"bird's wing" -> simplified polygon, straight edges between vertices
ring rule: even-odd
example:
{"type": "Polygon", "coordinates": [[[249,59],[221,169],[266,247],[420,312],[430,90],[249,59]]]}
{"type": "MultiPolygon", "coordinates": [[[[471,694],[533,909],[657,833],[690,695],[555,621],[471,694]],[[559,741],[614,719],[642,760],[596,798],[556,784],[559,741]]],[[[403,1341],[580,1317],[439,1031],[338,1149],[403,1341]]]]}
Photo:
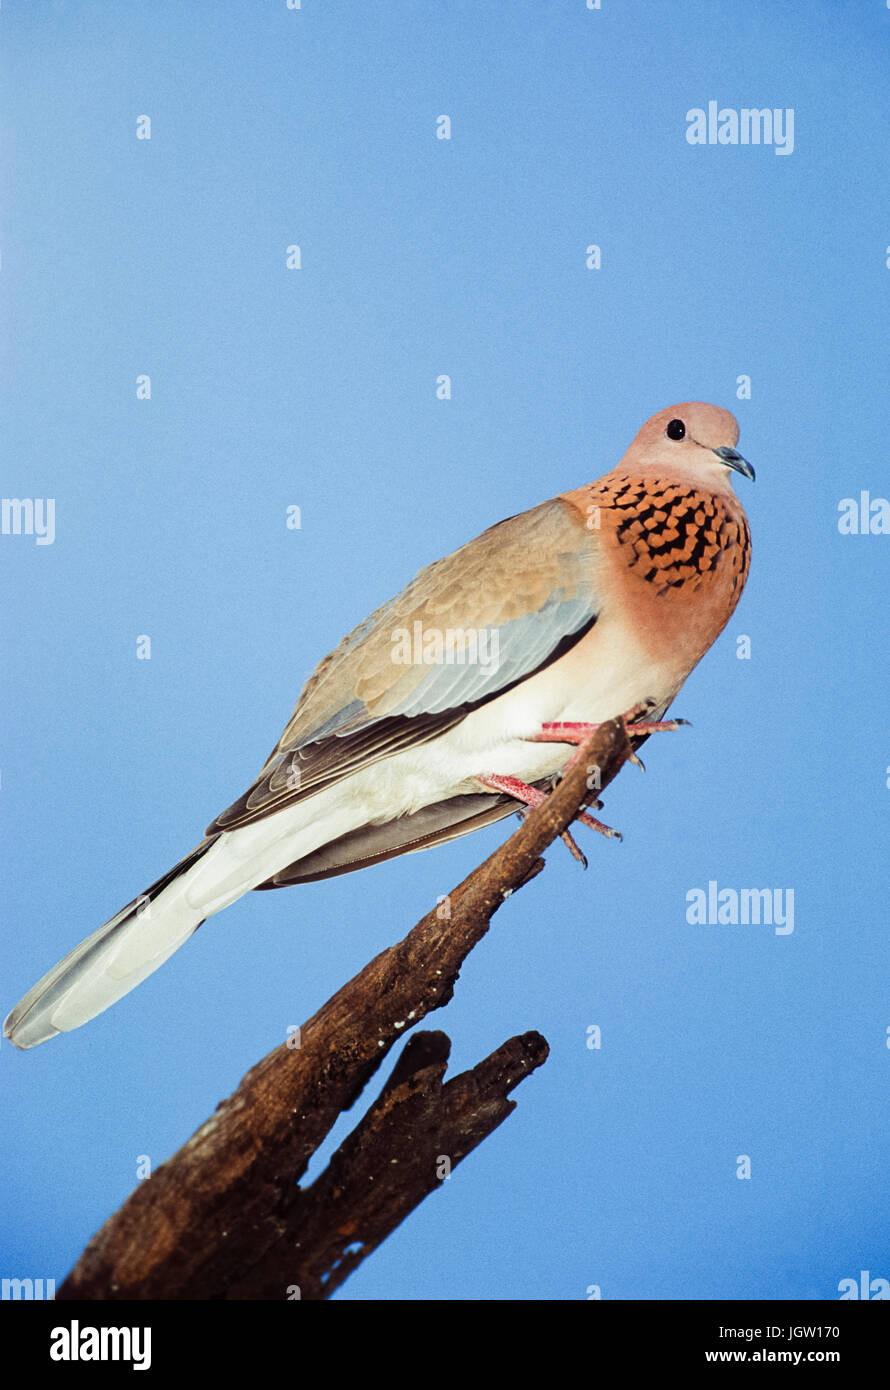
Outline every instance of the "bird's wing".
{"type": "Polygon", "coordinates": [[[474,710],[556,659],[588,631],[598,617],[596,532],[588,530],[578,509],[558,497],[497,524],[449,556],[423,568],[406,588],[357,627],[317,666],[304,687],[290,721],[254,784],[212,823],[206,834],[238,828],[278,811],[391,754],[440,736],[474,710]]]}
{"type": "MultiPolygon", "coordinates": [[[[286,866],[265,882],[258,885],[258,889],[272,889],[319,880],[352,872],[403,854],[420,851],[458,838],[517,813],[520,803],[506,794],[466,794],[454,796],[380,825],[368,824],[342,836],[286,866]]],[[[549,780],[538,784],[542,790],[549,789],[549,780]]]]}

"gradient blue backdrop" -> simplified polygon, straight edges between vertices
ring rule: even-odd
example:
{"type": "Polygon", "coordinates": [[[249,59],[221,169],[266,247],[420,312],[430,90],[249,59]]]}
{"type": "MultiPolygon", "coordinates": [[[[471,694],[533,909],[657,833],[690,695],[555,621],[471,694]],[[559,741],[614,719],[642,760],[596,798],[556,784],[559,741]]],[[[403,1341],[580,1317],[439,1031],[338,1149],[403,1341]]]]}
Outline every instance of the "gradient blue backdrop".
{"type": "MultiPolygon", "coordinates": [[[[646,777],[628,768],[607,794],[605,814],[626,842],[590,841],[586,876],[557,844],[544,874],[506,906],[465,966],[452,1003],[428,1022],[453,1038],[452,1071],[470,1066],[512,1034],[535,1027],[553,1048],[547,1064],[519,1088],[514,1113],[347,1283],[338,1298],[584,1299],[593,1284],[608,1298],[837,1298],[841,1278],[890,1274],[888,1203],[888,599],[890,535],[840,535],[837,503],[851,495],[888,496],[888,11],[880,1],[838,4],[584,2],[438,3],[121,3],[7,0],[2,9],[3,496],[56,498],[56,542],[2,535],[3,1012],[54,961],[185,852],[260,768],[314,662],[421,567],[500,519],[608,470],[650,412],[691,397],[733,409],[758,483],[737,482],[754,532],[752,577],[736,615],[675,706],[695,727],[649,742],[646,777]],[[686,111],[718,104],[795,109],[795,152],[687,144],[686,111]],[[721,886],[794,889],[795,931],[687,924],[686,892],[713,879],[721,886]],[[451,142],[434,138],[440,114],[453,119],[451,142]],[[440,373],[453,377],[453,399],[435,398],[440,373]],[[151,375],[151,401],[136,399],[138,374],[151,375]],[[302,246],[302,270],[285,269],[291,243],[302,246]],[[152,637],[151,661],[135,659],[139,635],[152,637]],[[602,247],[602,269],[585,268],[589,244],[602,247]],[[290,505],[302,508],[302,530],[285,527],[290,505]],[[736,399],[739,375],[751,376],[751,400],[736,399]]],[[[92,1024],[26,1055],[3,1043],[1,1275],[63,1278],[90,1235],[133,1189],[140,1154],[156,1165],[177,1148],[258,1059],[461,878],[505,835],[504,825],[440,849],[304,889],[249,896],[211,922],[149,982],[92,1024]]]]}

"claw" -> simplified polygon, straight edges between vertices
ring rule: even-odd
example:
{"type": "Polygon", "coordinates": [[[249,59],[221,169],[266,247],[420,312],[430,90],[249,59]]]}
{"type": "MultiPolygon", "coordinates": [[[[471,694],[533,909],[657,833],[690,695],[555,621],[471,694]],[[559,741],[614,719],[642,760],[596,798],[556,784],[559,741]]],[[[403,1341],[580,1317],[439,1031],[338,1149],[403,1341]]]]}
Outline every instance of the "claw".
{"type": "Polygon", "coordinates": [[[672,719],[660,721],[646,721],[634,722],[625,725],[628,736],[635,736],[641,734],[650,734],[660,732],[675,731],[682,726],[692,727],[687,720],[681,719],[672,719]]]}
{"type": "Polygon", "coordinates": [[[582,868],[586,870],[588,867],[588,862],[586,857],[568,830],[562,833],[561,838],[575,859],[581,864],[582,868]]]}
{"type": "Polygon", "coordinates": [[[597,831],[608,838],[614,838],[622,842],[623,836],[620,832],[606,825],[585,812],[581,812],[576,818],[588,827],[597,831]]]}
{"type": "MultiPolygon", "coordinates": [[[[524,820],[532,809],[546,800],[547,793],[531,786],[514,777],[490,775],[476,779],[484,786],[492,790],[512,796],[523,804],[518,813],[524,820]]],[[[586,811],[582,811],[576,816],[577,820],[607,837],[622,840],[622,834],[598,820],[586,811]]],[[[577,861],[586,869],[588,865],[588,861],[568,829],[562,833],[561,838],[577,861]]],[[[598,799],[588,803],[596,809],[600,809],[601,803],[598,799]]]]}

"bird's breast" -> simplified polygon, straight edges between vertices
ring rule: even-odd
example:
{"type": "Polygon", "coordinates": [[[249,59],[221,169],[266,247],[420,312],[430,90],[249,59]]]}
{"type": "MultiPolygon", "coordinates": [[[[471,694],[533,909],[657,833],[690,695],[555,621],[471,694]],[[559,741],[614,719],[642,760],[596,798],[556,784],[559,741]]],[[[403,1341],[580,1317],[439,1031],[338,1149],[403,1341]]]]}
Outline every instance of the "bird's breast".
{"type": "Polygon", "coordinates": [[[746,582],[750,559],[750,536],[743,509],[733,494],[705,494],[684,483],[649,481],[644,485],[627,482],[611,500],[609,516],[613,544],[606,548],[605,582],[611,602],[619,608],[649,655],[667,664],[673,661],[681,682],[712,644],[732,614],[746,582]]]}

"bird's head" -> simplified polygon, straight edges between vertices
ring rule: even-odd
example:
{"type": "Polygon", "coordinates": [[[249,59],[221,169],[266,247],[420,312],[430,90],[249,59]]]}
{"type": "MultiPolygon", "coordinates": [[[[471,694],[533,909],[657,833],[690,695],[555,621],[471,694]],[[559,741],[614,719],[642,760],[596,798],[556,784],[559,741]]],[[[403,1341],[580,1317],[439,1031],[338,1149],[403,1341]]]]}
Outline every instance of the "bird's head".
{"type": "Polygon", "coordinates": [[[731,413],[719,407],[700,402],[686,402],[663,409],[649,418],[639,431],[626,454],[624,463],[655,468],[687,477],[712,491],[727,490],[730,486],[730,474],[733,470],[754,481],[754,468],[735,448],[739,434],[738,424],[731,413]]]}

